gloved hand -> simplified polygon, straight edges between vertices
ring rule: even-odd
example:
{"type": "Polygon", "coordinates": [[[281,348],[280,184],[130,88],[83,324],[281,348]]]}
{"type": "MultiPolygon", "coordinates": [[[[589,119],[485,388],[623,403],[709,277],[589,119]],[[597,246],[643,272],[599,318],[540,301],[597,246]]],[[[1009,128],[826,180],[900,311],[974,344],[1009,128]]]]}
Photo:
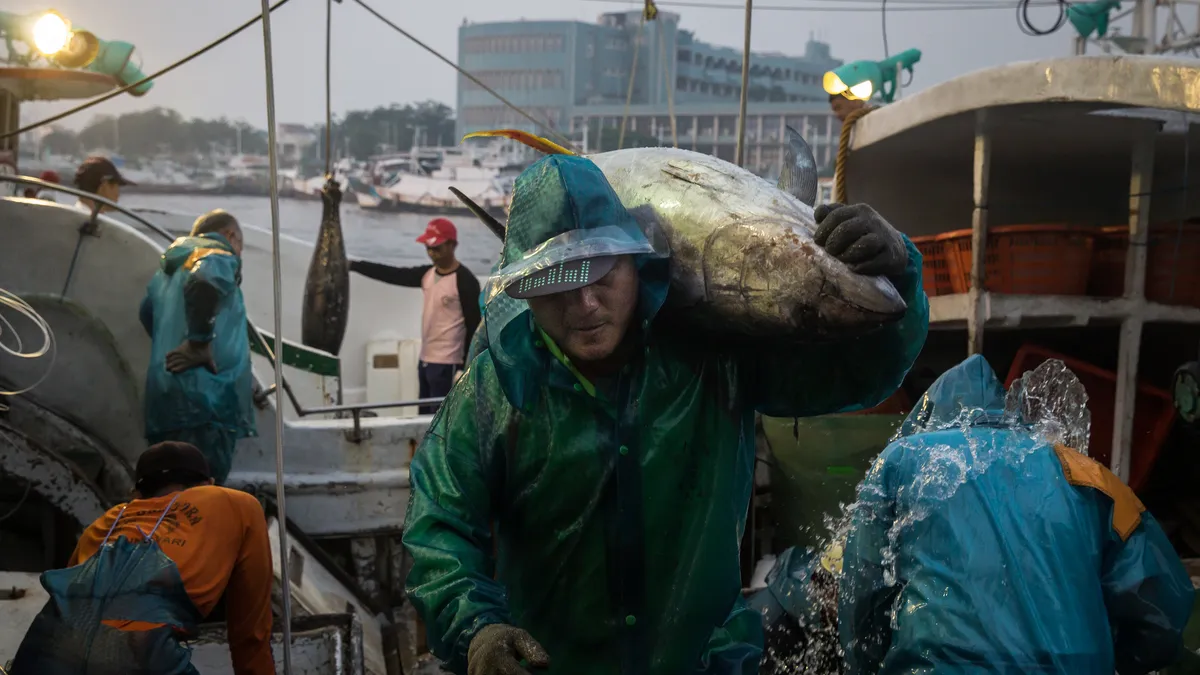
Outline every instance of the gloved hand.
{"type": "Polygon", "coordinates": [[[217,370],[211,352],[210,343],[193,342],[185,340],[181,345],[167,354],[165,358],[165,366],[169,372],[178,373],[197,367],[203,367],[215,374],[217,370]]]}
{"type": "Polygon", "coordinates": [[[467,654],[468,675],[521,675],[527,672],[524,667],[525,663],[534,668],[545,668],[549,666],[549,656],[544,649],[528,632],[510,625],[500,624],[491,624],[480,630],[471,641],[467,654]]]}
{"type": "Polygon", "coordinates": [[[837,203],[819,205],[813,213],[819,227],[814,236],[815,242],[858,274],[873,276],[879,275],[891,278],[899,277],[904,273],[908,260],[907,251],[902,235],[871,207],[865,204],[846,205],[837,203]]]}

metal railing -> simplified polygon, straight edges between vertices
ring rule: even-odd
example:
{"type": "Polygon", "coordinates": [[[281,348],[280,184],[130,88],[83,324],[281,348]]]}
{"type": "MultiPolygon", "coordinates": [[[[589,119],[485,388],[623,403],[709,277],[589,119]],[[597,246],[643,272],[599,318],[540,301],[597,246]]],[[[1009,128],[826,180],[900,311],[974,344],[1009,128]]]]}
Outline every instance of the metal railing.
{"type": "MultiPolygon", "coordinates": [[[[442,403],[445,397],[427,398],[405,401],[345,404],[307,408],[299,401],[285,376],[282,382],[285,394],[297,415],[301,418],[314,415],[350,416],[353,420],[353,431],[350,439],[356,442],[362,441],[361,422],[362,413],[382,409],[433,405],[442,403]]],[[[100,206],[104,206],[128,216],[169,243],[174,242],[178,237],[117,203],[83,190],[26,176],[14,175],[0,175],[0,182],[24,185],[53,190],[92,201],[93,205],[91,215],[81,228],[81,235],[94,230],[100,206]]],[[[258,341],[273,369],[277,356],[271,341],[267,341],[253,323],[246,321],[250,339],[258,341]]],[[[256,394],[256,402],[262,401],[276,392],[276,386],[272,385],[256,394]]],[[[282,345],[283,339],[279,336],[273,336],[275,345],[282,345]]]]}

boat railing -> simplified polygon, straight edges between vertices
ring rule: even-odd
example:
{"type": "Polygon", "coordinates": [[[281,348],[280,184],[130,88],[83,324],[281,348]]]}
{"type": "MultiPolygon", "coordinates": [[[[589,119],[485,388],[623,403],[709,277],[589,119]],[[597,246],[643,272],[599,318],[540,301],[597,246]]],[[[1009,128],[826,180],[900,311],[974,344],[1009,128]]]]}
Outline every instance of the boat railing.
{"type": "MultiPolygon", "coordinates": [[[[106,206],[127,216],[168,243],[174,242],[178,237],[139,215],[133,210],[95,194],[80,189],[27,176],[0,174],[0,181],[55,191],[90,200],[94,204],[89,220],[84,223],[81,232],[88,232],[96,228],[96,220],[101,206],[106,206]]],[[[285,394],[296,414],[301,418],[316,415],[348,416],[352,418],[354,439],[362,438],[361,419],[364,413],[385,409],[437,405],[443,401],[445,397],[425,398],[406,401],[357,403],[328,406],[306,407],[299,401],[285,376],[282,381],[285,394]]],[[[320,375],[329,374],[328,359],[340,360],[336,356],[283,341],[283,364],[320,375]],[[307,354],[328,357],[323,359],[309,358],[289,358],[286,352],[289,348],[303,351],[307,354]]],[[[247,326],[252,350],[268,359],[273,368],[275,365],[275,336],[271,335],[269,340],[253,323],[248,321],[247,326]]],[[[273,384],[256,395],[256,402],[263,402],[277,389],[273,384]]]]}

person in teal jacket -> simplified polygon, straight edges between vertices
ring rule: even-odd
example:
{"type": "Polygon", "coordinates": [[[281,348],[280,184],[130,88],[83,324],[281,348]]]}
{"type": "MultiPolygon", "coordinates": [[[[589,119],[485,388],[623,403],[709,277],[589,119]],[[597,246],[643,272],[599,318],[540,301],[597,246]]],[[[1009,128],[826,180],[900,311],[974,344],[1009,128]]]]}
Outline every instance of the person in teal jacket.
{"type": "MultiPolygon", "coordinates": [[[[1042,432],[1045,416],[1029,413],[1036,406],[1082,407],[1083,398],[1063,388],[1049,395],[1031,395],[1017,386],[1008,397],[983,357],[974,355],[936,380],[901,427],[902,436],[882,452],[862,485],[844,550],[837,616],[849,674],[939,673],[1144,674],[1171,664],[1182,652],[1182,633],[1191,611],[1194,591],[1184,567],[1157,522],[1128,487],[1102,465],[1042,432]]],[[[1075,445],[1087,441],[1085,429],[1076,433],[1075,445]]]]}
{"type": "Polygon", "coordinates": [[[188,237],[177,238],[162,256],[159,269],[149,282],[139,317],[152,342],[145,391],[145,435],[151,445],[170,440],[193,444],[205,454],[217,484],[223,484],[229,474],[238,438],[256,436],[248,327],[241,283],[242,232],[235,217],[218,209],[197,219],[188,237]]]}
{"type": "Polygon", "coordinates": [[[413,560],[406,591],[427,626],[430,648],[455,674],[496,675],[522,672],[518,663],[565,675],[677,675],[684,673],[754,675],[763,646],[762,618],[741,600],[739,549],[753,483],[756,411],[779,416],[807,416],[874,406],[895,392],[922,346],[928,330],[928,304],[921,285],[921,257],[912,244],[865,205],[821,208],[817,244],[833,239],[857,246],[859,271],[890,276],[908,305],[905,317],[863,337],[796,349],[725,349],[657,329],[654,322],[669,289],[669,259],[625,209],[596,165],[585,158],[552,154],[533,164],[517,179],[499,274],[492,277],[484,322],[490,344],[469,366],[439,410],[411,465],[411,492],[403,541],[413,560]]]}

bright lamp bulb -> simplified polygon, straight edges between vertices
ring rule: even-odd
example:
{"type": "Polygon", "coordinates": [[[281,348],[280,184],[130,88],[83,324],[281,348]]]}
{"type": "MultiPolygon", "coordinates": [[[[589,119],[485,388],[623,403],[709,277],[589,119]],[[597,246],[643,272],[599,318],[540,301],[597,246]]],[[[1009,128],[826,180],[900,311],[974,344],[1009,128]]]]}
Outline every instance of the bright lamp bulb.
{"type": "Polygon", "coordinates": [[[835,95],[841,94],[849,88],[842,81],[834,72],[830,71],[824,74],[823,79],[823,87],[828,94],[835,95]]]}
{"type": "Polygon", "coordinates": [[[868,80],[860,83],[849,88],[850,93],[855,99],[866,100],[870,98],[873,92],[873,86],[872,82],[868,80]]]}
{"type": "Polygon", "coordinates": [[[35,22],[32,30],[34,45],[43,55],[50,56],[56,54],[68,45],[71,35],[70,26],[66,19],[54,12],[47,12],[35,22]]]}

